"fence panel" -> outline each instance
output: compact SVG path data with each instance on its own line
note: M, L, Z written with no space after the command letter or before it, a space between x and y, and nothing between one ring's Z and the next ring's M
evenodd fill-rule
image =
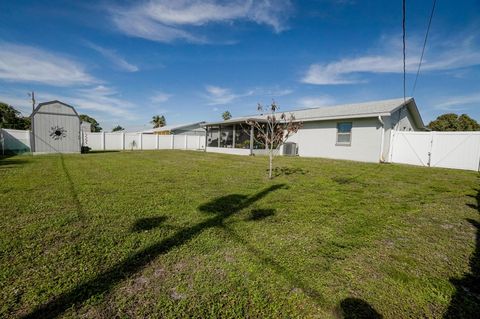
M158 136L159 142L159 149L172 149L172 143L173 135L160 135Z
M0 154L5 154L10 153L19 154L31 151L31 131L8 129L0 129Z
M140 134L138 133L125 133L125 149L128 150L139 150L140 148Z
M151 134L142 134L142 149L146 150L150 150L157 149L157 135Z
M462 169L475 170L479 170L480 146L480 132L452 132L447 133L433 132L433 138L431 156L431 162L430 166L435 167L441 167Z
M199 138L202 136L186 136L187 140L187 149L196 150L200 149L200 147Z
M428 132L413 132L393 131L392 138L392 145L391 162L404 163L413 165L428 166L429 160L429 155L431 144L431 134Z
M88 147L93 150L103 150L103 133L85 132L83 134L83 145Z
M105 150L122 150L123 148L123 133L104 133L105 135Z
M391 161L393 162L424 166L473 170L475 171L479 170L480 156L480 132L411 132L395 131L392 135L392 144Z
M173 135L173 139L174 149L186 149L186 135Z

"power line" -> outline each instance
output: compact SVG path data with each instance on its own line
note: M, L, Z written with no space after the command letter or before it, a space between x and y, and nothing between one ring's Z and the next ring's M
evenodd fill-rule
M424 40L422 51L418 67L415 80L412 91L412 96L413 96L416 86L420 71L421 66L423 59L427 41L434 13L436 5L436 0L433 0L433 4L429 20L428 24L427 29Z
M406 0L402 0L402 30L403 50L403 89L404 105L406 102Z

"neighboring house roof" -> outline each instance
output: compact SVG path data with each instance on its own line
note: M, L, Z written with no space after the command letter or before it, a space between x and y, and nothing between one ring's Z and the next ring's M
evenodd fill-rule
M143 131L143 133L151 133L158 132L173 131L191 127L201 127L201 126L206 123L203 120L202 122L198 122L186 124L182 124L168 125L165 126L152 129Z
M327 120L342 119L359 118L385 116L390 116L396 111L405 105L403 97L399 99L395 99L349 104L303 109L288 111L278 111L288 114L293 114L298 121L312 121ZM406 105L410 112L416 124L419 128L423 128L424 124L417 107L414 99L410 97L406 99ZM207 123L208 125L244 122L250 119L257 120L265 120L267 115L263 114L261 115L257 115L233 118L226 121Z

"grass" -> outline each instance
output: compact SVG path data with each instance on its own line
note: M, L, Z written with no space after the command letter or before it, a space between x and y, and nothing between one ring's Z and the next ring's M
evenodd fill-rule
M267 180L267 160L263 157L244 157L181 151L139 151L76 155L0 158L0 317L44 318L49 317L123 318L134 317L244 317L381 318L441 317L462 318L475 317L480 309L479 258L479 178L476 172L305 158L277 158L275 180Z

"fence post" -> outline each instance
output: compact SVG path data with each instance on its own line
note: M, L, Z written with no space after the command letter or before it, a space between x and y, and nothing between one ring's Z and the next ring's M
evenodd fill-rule
M0 128L0 139L2 150L2 155L6 154L5 153L4 145L3 130L4 129Z
M122 143L122 150L125 150L125 133L123 132L121 133Z
M434 131L430 131L430 142L429 149L427 155L428 155L428 159L427 166L430 167L431 167L431 162L433 146L434 138Z
M395 132L397 132L393 129L391 129L390 132L390 140L389 151L388 156L390 164L391 163L393 162L393 154L394 150Z
M189 149L188 148L188 135L185 135L185 150Z
M173 134L169 135L171 136L171 148L173 151L174 147L174 135Z
M140 134L139 142L140 146L140 150L143 150L143 134L142 132L138 133Z
M102 146L102 150L105 150L105 133L103 130L102 135L102 144L101 142Z
M159 147L159 134L155 134L156 136L156 148L158 151Z
M26 131L27 135L28 146L30 150L30 152L32 152L31 141L31 133L30 131Z

